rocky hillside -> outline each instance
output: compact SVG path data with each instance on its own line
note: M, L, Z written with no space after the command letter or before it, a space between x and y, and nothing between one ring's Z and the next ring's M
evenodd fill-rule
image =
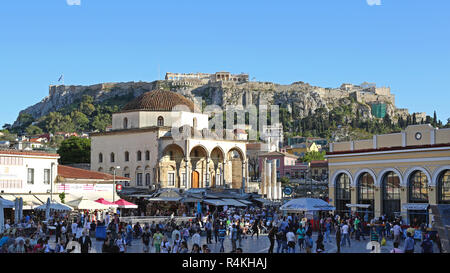
M191 99L195 97L202 97L206 104L216 104L220 106L232 105L267 104L276 104L292 113L295 113L296 118L303 118L315 113L317 109L325 109L329 111L337 106L348 105L352 102L349 91L338 89L328 89L312 86L306 83L298 82L288 85L283 85L267 82L252 82L248 83L218 82L206 84L201 84L183 81L169 81L142 82L106 83L87 86L65 86L61 85L49 87L49 95L40 102L20 112L29 114L36 120L52 112L60 110L80 101L83 95L93 96L95 105L116 98L126 98L131 99L140 95L145 92L161 88L178 92ZM371 106L363 102L358 102L351 107L355 108L352 112L359 114L362 119L372 119ZM388 102L386 111L391 117L395 116L396 106ZM20 122L16 121L13 126L20 126Z

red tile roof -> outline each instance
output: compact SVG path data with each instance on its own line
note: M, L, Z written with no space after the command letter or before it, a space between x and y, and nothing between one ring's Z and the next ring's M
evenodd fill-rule
M59 156L58 154L52 153L30 151L14 150L0 150L0 155L20 155L27 156L25 155L32 156L38 156L53 157L58 158Z
M64 178L75 179L87 179L108 180L112 180L114 179L113 175L105 173L93 171L86 170L62 165L58 165L58 175ZM132 180L129 178L118 176L116 175L116 180Z

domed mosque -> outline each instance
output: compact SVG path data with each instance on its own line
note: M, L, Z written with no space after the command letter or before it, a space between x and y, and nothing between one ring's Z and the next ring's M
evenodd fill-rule
M120 112L113 114L112 119L112 129L106 132L91 134L91 169L96 171L113 173L115 168L117 175L131 178L131 182L122 186L153 189L164 188L179 188L183 189L198 188L224 188L241 189L243 185L243 178L247 180L248 169L246 155L246 140L217 138L208 130L208 114L203 114L193 101L176 92L161 90L154 90L143 94L124 106ZM193 133L181 139L172 135L172 127L177 128L179 132L183 132L187 125Z

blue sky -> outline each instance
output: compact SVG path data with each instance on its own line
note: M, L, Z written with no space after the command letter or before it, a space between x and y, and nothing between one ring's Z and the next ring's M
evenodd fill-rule
M367 0L232 1L212 1L84 0L78 5L68 5L67 0L3 0L0 10L0 125L13 122L21 109L38 102L48 95L48 85L57 83L59 76L64 72L65 84L93 84L102 82L151 81L158 79L158 66L162 80L166 72L213 72L225 70L235 73L246 72L260 81L272 81L284 84L300 81L324 87L338 87L344 82L358 84L364 81L375 82L380 86L390 86L395 94L397 107L407 108L412 112L427 112L431 117L435 109L442 122L450 118L450 90L448 82L450 74L450 1L398 0L381 0L381 5L369 5Z

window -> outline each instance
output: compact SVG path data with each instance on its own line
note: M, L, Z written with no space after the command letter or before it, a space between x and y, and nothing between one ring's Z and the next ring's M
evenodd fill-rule
M359 179L358 188L358 200L362 201L365 200L374 200L374 180L372 176L368 173L364 173Z
M400 200L400 179L397 174L391 171L386 174L383 181L383 195L384 199L391 200Z
M126 118L124 118L123 123L123 128L126 129L128 128L128 119Z
M115 161L115 155L116 154L112 153L110 155L110 162L114 163Z
M148 161L150 160L150 152L148 151L146 151L145 156L145 160Z
M98 162L101 163L103 162L103 154L101 153L100 152Z
M169 172L168 175L168 186L175 186L175 173L173 172Z
M44 184L50 184L50 169L44 169Z
M129 153L127 150L125 153L125 161L128 162L129 160Z
M414 203L427 203L428 201L428 190L427 186L428 182L427 176L423 172L419 171L416 171L410 176L409 181L409 202Z
M145 180L145 185L148 186L149 186L151 181L150 180L150 173L146 173Z
M137 161L141 161L142 159L142 153L143 152L139 151L137 153Z
M164 118L161 116L159 116L157 120L157 126L164 126Z
M34 184L34 169L32 168L28 168L27 183L30 184Z
M350 181L349 177L345 174L340 174L336 182L336 199L343 199L350 200Z
M438 180L438 202L441 203L450 204L450 170L447 170L441 174Z
M186 185L186 173L182 173L182 186L185 187Z
M143 183L142 177L143 179L142 173L137 173L136 179L137 181L137 186L142 186L142 181Z
M277 168L280 167L280 160L278 159L276 159L276 166Z

